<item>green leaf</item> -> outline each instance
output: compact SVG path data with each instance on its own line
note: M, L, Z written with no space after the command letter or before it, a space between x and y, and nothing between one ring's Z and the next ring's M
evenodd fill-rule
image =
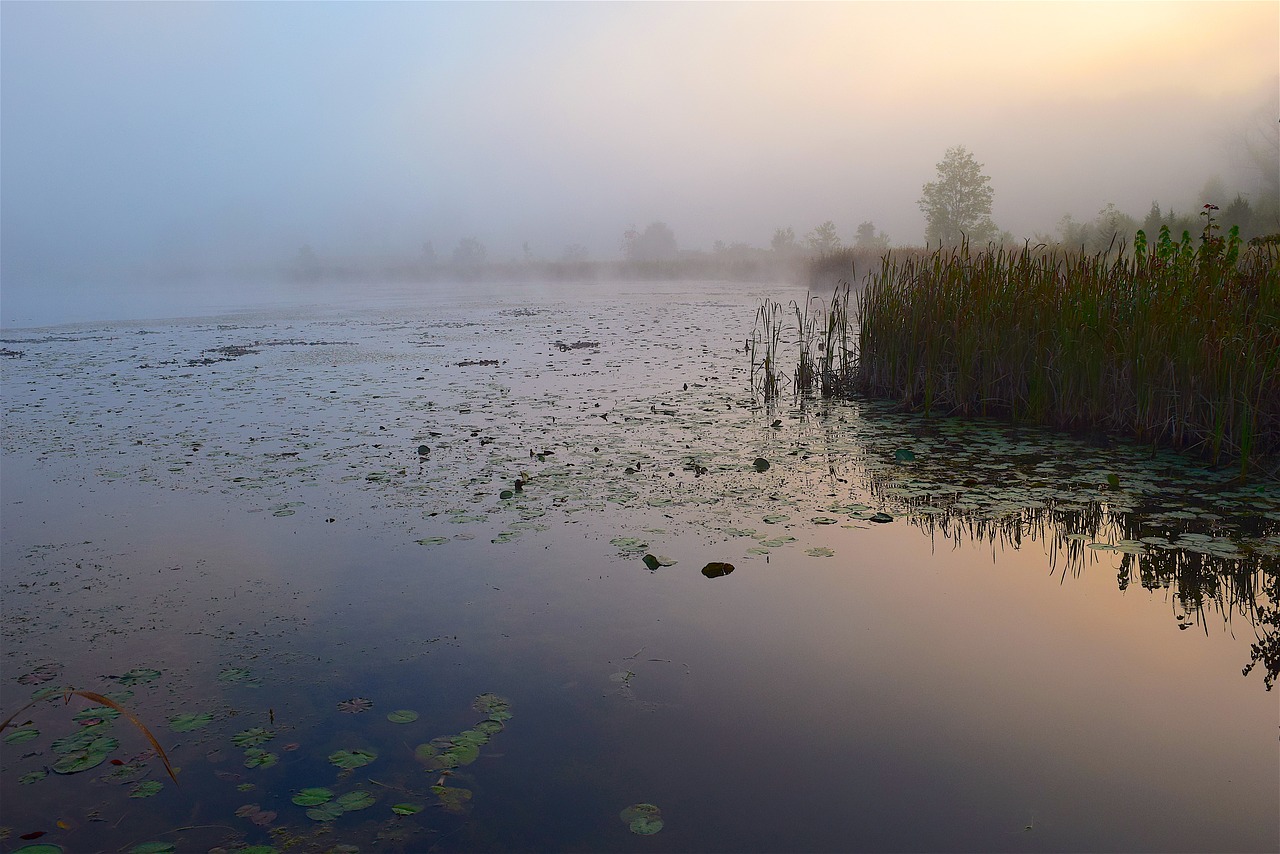
M396 815L405 816L416 814L424 809L423 805L407 803L392 805L391 809Z
M64 849L58 845L47 843L36 843L38 844L27 845L13 851L12 854L63 854Z
M4 736L3 741L6 744L21 744L32 740L39 736L39 730L32 727L24 727L15 730Z
M321 787L312 787L303 789L293 796L292 801L296 805L309 807L323 804L329 801L333 798L333 792L329 789Z
M415 543L422 545L439 545L448 542L448 538L441 536L433 536L416 540Z
M431 790L440 800L441 806L451 812L461 812L472 797L472 793L469 789L448 787L441 785L431 786Z
M619 815L622 820L629 825L629 829L634 833L641 835L651 835L660 831L664 825L661 815L661 810L655 805L648 803L638 803L630 806L621 811Z
M489 720L500 722L508 720L513 716L510 710L510 701L493 693L486 693L476 697L472 705L473 710L487 715Z
M148 798L153 796L163 789L163 783L159 781L147 780L137 784L129 791L129 797L137 799Z
M40 768L40 770L33 771L18 778L18 782L21 784L26 785L32 784L46 777L48 772Z
M130 687L135 685L148 683L153 681L161 676L161 671L149 668L135 668L116 678L120 683L126 687Z
M332 763L344 769L349 770L369 764L377 758L377 754L373 751L359 750L351 751L337 751L329 755L328 759Z
M129 854L173 854L176 850L175 844L161 841L152 841L140 844L130 849Z
M344 810L334 802L329 802L322 805L306 810L306 816L316 821L330 821L339 817L343 814Z
M96 739L84 748L67 753L51 767L53 771L60 774L69 774L82 772L101 764L118 745L118 741L114 738L104 736Z
M370 807L375 803L375 797L367 791L357 790L344 794L335 800L334 804L340 807L345 812L361 810Z
M762 473L770 468L770 463L767 459L760 457L755 459L753 465L756 471Z
M244 748L255 747L268 741L275 737L275 732L262 727L255 727L243 731L233 736L231 741L238 747Z
M184 713L172 716L167 720L172 731L181 733L203 728L214 719L211 713L204 712L200 713Z
M641 539L632 537L617 537L610 540L611 544L622 551L645 551L648 547L648 543Z
M909 462L913 462L917 459L915 455L911 450L905 449L899 449L894 452L896 462L902 463Z
M387 719L393 723L404 724L411 723L419 719L419 715L416 711L405 709L392 711L387 715Z
M259 748L248 748L245 752L244 766L248 768L266 768L274 766L278 761L278 755L266 751Z

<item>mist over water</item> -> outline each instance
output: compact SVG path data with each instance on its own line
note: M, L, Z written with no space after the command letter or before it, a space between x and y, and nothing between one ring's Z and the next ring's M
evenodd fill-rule
M1184 214L1197 209L1206 186L1257 200L1271 156L1251 157L1249 144L1271 143L1280 88L1279 11L1269 3L669 5L571 4L9 4L0 9L0 167L0 318L6 326L212 308L239 299L258 302L263 282L287 280L305 246L324 267L378 272L421 262L427 245L444 261L469 237L484 248L488 262L553 261L567 256L616 261L627 230L665 221L682 251L713 253L717 243L767 249L776 229L791 227L800 239L827 220L848 244L860 223L873 222L895 247L922 244L925 224L916 200L946 147L964 144L984 166L995 191L993 219L1014 240L1055 234L1064 213L1087 222L1110 201L1139 220L1153 201Z

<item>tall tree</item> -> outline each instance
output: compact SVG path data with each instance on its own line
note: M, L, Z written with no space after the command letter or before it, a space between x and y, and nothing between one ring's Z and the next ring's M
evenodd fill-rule
M836 227L832 221L828 220L818 226L806 236L806 242L811 249L821 255L831 254L841 248L841 242L837 232Z
M779 227L775 231L770 243L772 250L777 253L782 254L793 253L799 249L799 245L793 228L789 227Z
M476 266L484 263L487 256L486 250L482 243L474 237L465 237L460 239L452 254L452 260L455 265L464 266Z
M887 249L890 242L888 236L882 232L878 233L873 221L863 221L856 230L854 248L873 251L883 251Z
M674 233L665 223L660 221L652 223L625 245L629 260L650 261L672 260L678 255L678 247Z
M998 231L990 216L994 194L989 177L982 172L982 166L964 146L955 146L947 149L937 167L937 180L926 183L923 187L919 205L927 220L926 241L930 243L940 242L945 245L956 245L967 237L971 243L983 244L996 238Z

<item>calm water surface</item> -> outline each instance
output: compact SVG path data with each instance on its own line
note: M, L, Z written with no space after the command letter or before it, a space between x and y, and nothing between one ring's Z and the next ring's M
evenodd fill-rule
M1268 851L1280 847L1277 709L1263 659L1280 552L1280 492L1151 451L1009 428L895 414L884 405L803 400L768 409L752 396L745 343L761 294L730 284L432 292L377 289L314 307L5 331L3 369L3 714L32 733L0 741L1 849L53 844L65 850L288 851L570 850L680 851L1039 850ZM79 697L24 706L36 692L65 686L110 695L149 727L179 770L176 787L138 728ZM657 807L662 829L638 835L619 814L635 803ZM325 789L349 808L325 812L293 798L305 788ZM340 752L363 751L369 764L343 770ZM732 573L707 578L710 562L732 563Z

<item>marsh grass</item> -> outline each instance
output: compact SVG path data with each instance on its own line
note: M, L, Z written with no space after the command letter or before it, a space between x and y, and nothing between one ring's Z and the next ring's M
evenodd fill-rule
M841 316L840 333L857 328L857 358L840 366L838 388L899 401L906 407L932 413L1003 417L1070 430L1115 432L1156 444L1203 453L1216 463L1224 457L1241 460L1242 474L1250 459L1280 453L1280 248L1262 242L1242 250L1237 234L1214 237L1209 222L1197 248L1187 233L1177 242L1164 230L1152 248L1140 231L1132 252L1075 255L1029 247L971 253L967 246L897 259L886 258L856 297L855 317Z
M748 342L751 365L751 381L753 390L762 395L767 405L777 401L781 391L782 376L779 372L778 355L785 318L780 303L766 300L757 311L752 335Z

